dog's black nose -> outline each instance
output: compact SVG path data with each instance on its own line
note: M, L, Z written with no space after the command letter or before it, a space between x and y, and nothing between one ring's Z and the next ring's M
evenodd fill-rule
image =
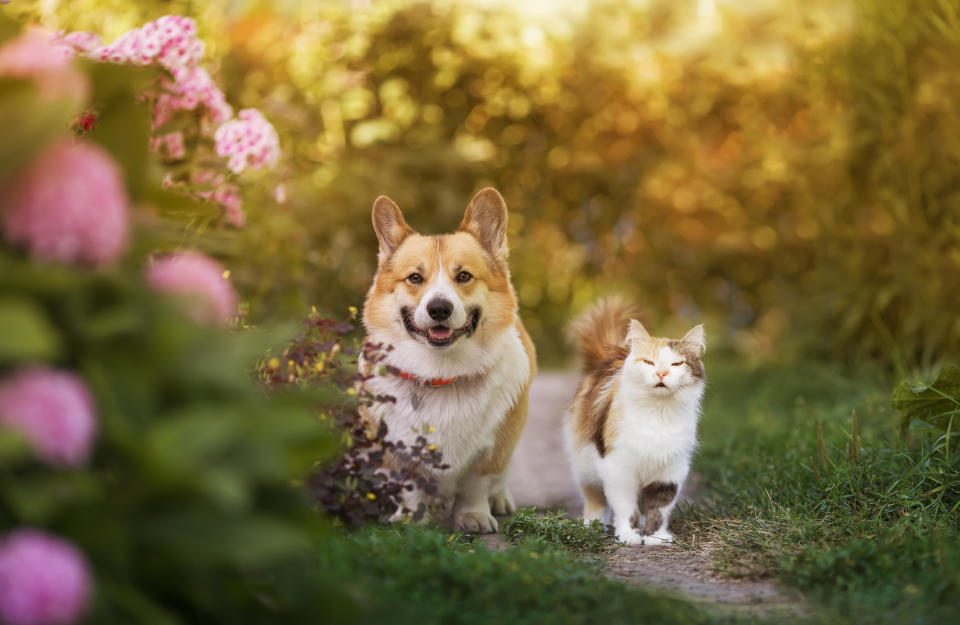
M438 321L442 321L448 319L452 313L453 309L452 303L447 300L440 298L436 298L427 303L427 311L431 319Z

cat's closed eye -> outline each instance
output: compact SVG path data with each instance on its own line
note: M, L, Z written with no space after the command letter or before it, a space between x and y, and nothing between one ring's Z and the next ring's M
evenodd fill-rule
M671 363L671 366L675 366L673 367L680 366L686 364L684 361L681 361L677 362Z
M648 365L653 366L654 364L655 363L647 359L638 359L638 361Z

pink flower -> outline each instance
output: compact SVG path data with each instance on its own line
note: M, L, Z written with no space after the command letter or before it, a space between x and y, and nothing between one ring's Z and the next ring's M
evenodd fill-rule
M238 113L239 118L225 123L218 128L215 135L215 147L218 155L228 159L228 167L235 173L239 173L248 167L254 169L272 167L279 158L279 141L275 130L258 109L243 109Z
M237 308L237 296L220 265L209 257L196 252L184 252L170 255L151 264L147 271L147 283L157 291L188 297L191 301L187 311L192 319L199 323L211 323L221 325L236 316Z
M42 97L50 99L67 96L79 101L86 100L90 87L87 77L75 68L72 61L73 53L71 47L51 39L48 33L38 28L31 28L22 32L19 36L0 47L0 76L27 79L34 81Z
M164 152L165 156L170 159L177 160L184 158L185 154L185 150L184 137L182 131L176 131L167 134L152 136L149 142L149 147L151 151L158 152Z
M25 247L36 258L49 261L98 265L115 261L127 248L129 227L128 200L121 171L111 156L102 148L96 145L65 138L46 148L3 194L7 209L2 228L6 239L9 243Z
M225 185L212 193L209 199L218 203L222 206L225 212L226 221L230 224L238 228L242 228L245 224L245 214L243 211L243 203L238 188L234 185Z
M97 427L93 401L82 379L72 373L40 368L30 368L18 372L0 381L0 425L18 430L24 434L41 460L52 466L77 466L86 462L90 454Z
M92 581L89 567L82 553L72 544L58 537L33 529L20 529L7 534L0 543L0 620L9 625L66 625L77 622L84 614L90 598Z

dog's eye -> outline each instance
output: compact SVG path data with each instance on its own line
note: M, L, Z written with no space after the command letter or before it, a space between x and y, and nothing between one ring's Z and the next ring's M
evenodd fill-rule
M415 285L419 285L423 283L424 279L422 275L418 273L411 273L406 279L410 284Z
M457 274L456 279L457 283L465 283L470 281L474 277L468 271L462 271Z
M671 366L675 366L674 367L683 365L686 363L683 361L678 361L680 362L671 363Z

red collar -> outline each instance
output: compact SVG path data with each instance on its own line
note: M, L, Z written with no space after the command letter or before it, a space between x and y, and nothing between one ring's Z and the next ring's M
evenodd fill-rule
M412 374L402 371L397 371L399 376L423 385L433 387L439 387L448 385L456 381L459 377L454 377L446 379L442 378L434 378L427 380L422 379Z

